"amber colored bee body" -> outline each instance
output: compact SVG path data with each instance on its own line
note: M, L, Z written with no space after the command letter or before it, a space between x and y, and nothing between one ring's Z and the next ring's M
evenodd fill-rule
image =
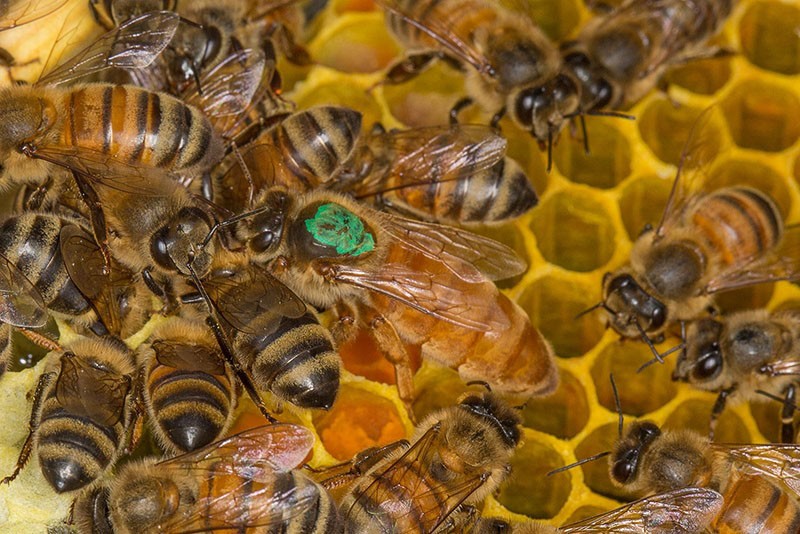
M252 429L211 444L201 449L174 458L156 462L149 460L131 463L124 466L109 484L79 498L75 507L76 521L82 530L99 534L112 533L201 532L233 529L255 533L290 532L317 534L341 532L341 522L335 504L326 491L298 469L313 444L313 435L305 429L294 425L276 424Z
M46 370L39 380L34 399L30 433L23 447L15 472L3 481L12 481L26 462L32 450L36 450L44 477L58 493L72 491L89 486L112 466L129 440L133 417L132 402L132 380L135 370L132 354L121 342L113 338L97 339L84 338L73 342L66 350L50 353Z
M433 532L451 518L451 514L463 504L478 502L497 488L509 474L511 456L520 439L519 414L492 393L467 395L459 404L430 414L418 427L411 445L402 442L355 481L340 506L347 533L366 532Z
M180 318L172 318L155 330L146 344L139 347L137 356L143 369L143 396L151 427L161 447L174 454L191 451L205 446L221 438L233 423L233 413L237 403L237 389L234 375L226 364L215 339L204 323Z
M629 0L607 14L594 17L583 29L576 39L562 47L565 69L579 86L582 110L586 112L603 108L619 109L635 103L656 86L667 67L700 57L711 57L713 53L705 43L716 34L732 11L734 0Z

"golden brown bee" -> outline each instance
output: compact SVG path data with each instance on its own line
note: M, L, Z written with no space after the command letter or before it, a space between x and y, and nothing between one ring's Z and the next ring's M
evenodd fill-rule
M331 487L354 480L340 507L346 533L377 532L430 533L450 521L453 513L463 505L478 502L502 483L510 472L510 459L520 439L520 417L516 411L492 393L467 394L458 404L432 413L418 426L411 444L402 441L383 448L366 450L355 458L350 472L328 478L322 483Z
M132 534L200 532L231 530L256 533L293 532L304 534L319 534L342 532L341 521L335 504L323 487L314 482L298 469L310 451L314 441L313 435L303 427L287 424L276 424L251 429L181 456L158 462L151 460L130 463L124 466L109 484L79 498L75 506L76 522L82 532Z
M723 412L727 401L746 401L759 399L758 390L785 396L790 403L794 402L796 385L800 371L800 358L795 351L800 341L800 316L795 310L772 313L763 309L735 313L718 319L705 318L689 324L685 342L685 350L680 353L672 379L687 382L700 389L719 393L711 415L711 440L718 416ZM784 414L788 419L782 427L782 441L794 442L794 433L790 411Z
M722 496L714 490L695 488L683 488L641 499L599 515L566 525L557 527L533 521L521 522L509 522L498 519L479 519L470 534L543 534L604 533L623 532L631 534L692 534L704 531L721 509L723 504Z
M560 73L561 59L558 49L538 27L527 12L508 10L498 2L479 0L378 0L378 4L387 11L387 23L391 31L413 54L389 72L388 81L396 84L429 65L432 59L444 56L468 67L467 80L467 93L484 108L497 113L492 120L495 125L506 111L516 123L539 141L550 146L564 118L577 114L580 96L574 79ZM458 104L451 115L454 119L458 108L470 100Z
M622 5L606 14L592 18L575 40L562 46L565 73L579 86L581 111L588 112L604 108L616 109L630 106L655 87L663 74L669 67L704 57L712 57L722 52L707 46L707 41L718 32L731 12L735 0L627 0Z
M537 204L538 198L525 173L515 161L505 155L506 141L491 128L477 125L452 125L448 127L417 128L386 131L379 127L363 138L343 171L338 174L332 188L349 194L360 200L367 200L377 207L424 220L460 224L484 224L505 222L522 215Z
M2 0L0 3L0 31L9 30L39 19L48 15L54 12L67 3L67 0Z
M653 422L637 421L631 425L615 446L610 458L610 475L612 482L638 495L664 492L686 487L702 487L717 490L723 497L724 505L710 526L716 532L755 532L776 533L797 532L800 527L800 495L797 482L800 477L800 446L771 444L761 445L729 445L712 443L690 430L662 431Z
M24 443L14 472L1 481L7 484L14 480L35 448L43 475L58 493L77 490L93 483L114 463L124 449L130 444L135 418L133 407L133 380L135 365L132 354L123 343L115 338L80 338L63 349L49 354L46 369L39 379L34 395L29 434Z
M210 444L225 435L233 421L233 412L237 403L237 384L233 373L226 364L216 340L207 326L202 322L174 317L156 328L147 342L137 349L137 358L142 371L143 384L142 391L151 429L161 447L169 453L176 454L195 450Z
M328 409L333 403L339 388L340 359L329 330L321 325L315 313L287 287L266 270L254 265L243 266L238 255L219 253L215 259L215 263L205 280L195 279L195 285L208 293L210 306L220 320L221 326L230 342L218 339L224 351L229 349L236 361L240 363L257 390L271 392L280 400L302 407Z
M711 307L713 293L766 281L791 278L798 272L798 257L779 245L792 241L784 238L784 227L781 215L774 201L762 192L747 186L728 187L711 192L697 191L697 180L710 156L701 131L711 115L711 110L706 110L694 126L681 158L681 165L661 221L656 229L644 232L633 245L629 264L612 273L606 273L603 282L603 301L594 308L601 307L607 312L607 322L625 338L640 338L650 346L657 358L661 357L653 346L671 324L698 318Z

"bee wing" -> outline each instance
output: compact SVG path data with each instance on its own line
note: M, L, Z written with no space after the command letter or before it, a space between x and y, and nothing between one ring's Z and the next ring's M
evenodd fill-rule
M376 154L388 154L390 159L389 173L397 179L392 188L387 190L382 176L377 173L354 185L353 189L357 198L378 195L393 190L415 187L420 188L444 181L466 182L475 174L490 168L503 159L506 149L506 140L497 134L492 127L481 125L454 125L390 131L371 136L366 145Z
M386 263L381 266L379 272L370 272L344 265L335 265L333 279L338 282L345 283L385 295L424 313L466 329L478 331L501 331L509 328L507 317L498 315L492 305L482 294L476 295L463 285L456 282L450 273L422 272L406 265L394 263Z
M180 508L177 513L157 525L158 531L177 533L221 532L243 532L258 528L257 532L284 532L292 519L303 515L319 505L320 493L325 490L307 480L305 484L295 484L290 474L269 472L254 476L241 476L221 475L212 467L201 467L190 470L192 479L200 477L206 484L219 491L200 495L197 499ZM186 476L186 469L177 469L176 475Z
M703 531L719 512L723 503L722 496L714 490L690 487L656 495L641 499L610 511L560 528L559 532L567 534L580 533L661 534L690 534Z
M707 167L715 158L720 148L719 144L715 142L716 136L709 134L710 126L713 122L714 113L716 108L712 106L702 111L693 124L686 142L683 147L675 179L660 222L654 235L659 238L668 233L669 227L674 225L680 221L683 215L694 203L698 197L698 192Z
M127 69L133 69L145 67L151 63L170 42L177 28L180 18L176 13L168 11L146 13L129 20L103 35L90 45L51 70L38 81L36 85L59 85L108 68L115 67Z
M125 162L117 159L112 155L84 147L49 144L38 148L31 156L70 169L93 184L112 189L123 193L140 195L161 196L168 194L169 188L178 186L177 180L173 173L156 167Z
M129 378L103 367L91 365L84 359L67 352L61 356L61 368L55 389L58 401L68 410L73 413L87 416L100 425L110 426L116 424L123 416L125 402L131 383Z
M282 317L297 318L306 313L306 305L298 296L266 270L253 267L247 270L243 275L230 278L210 280L207 289L221 316L230 326L245 333L256 335L264 335L268 333L263 330L264 323L260 320L258 330L250 327L253 318L269 314L277 318Z
M765 255L755 259L748 264L739 266L722 272L708 283L705 289L707 293L713 293L768 282L783 280L794 280L800 278L800 225L794 225L785 229L783 237L776 249Z
M711 443L715 452L723 455L734 463L735 468L746 474L768 478L773 484L793 494L795 499L800 499L800 445L794 444L737 445L717 444Z
M215 375L225 375L225 368L221 353L212 347L175 342L167 340L158 340L150 344L159 363L166 366L189 371L197 371Z
M19 327L28 328L38 328L45 325L48 317L46 307L40 292L32 282L9 260L4 256L0 254L0 322Z
M447 52L469 64L481 73L492 75L495 70L487 58L471 43L472 39L469 35L461 34L465 31L449 23L452 17L440 7L441 3L434 3L434 7L425 11L425 20L416 19L412 9L416 2L405 2L401 0L376 0L376 3L392 14L399 17L408 24L419 30L434 40Z
M354 502L366 501L371 514L377 516L386 515L386 520L376 520L376 524L396 524L397 519L409 515L415 515L415 521L422 525L435 524L425 532L432 532L476 490L485 482L486 476L466 477L464 481L448 484L445 488L438 485L422 487L426 482L434 482L431 478L424 476L427 466L439 465L438 451L434 444L441 429L441 424L435 424L401 455L384 469L375 470L375 479L363 489L357 488L353 491ZM413 495L413 501L407 497Z
M130 291L136 279L132 273L115 262L108 269L105 263L105 259L93 236L84 228L70 224L62 228L59 239L60 251L70 278L77 287L91 302L100 319L110 332L118 335L122 328L122 321L119 302L126 292Z
M413 220L397 216L388 216L384 213L386 221L384 227L387 232L406 246L419 252L427 257L441 262L456 276L465 281L477 283L486 279L499 280L515 276L525 271L527 265L511 248L492 239L461 229L449 226Z
M193 469L213 465L215 472L221 475L243 476L253 478L269 472L287 472L301 465L314 445L314 435L307 429L301 426L281 423L261 426L249 429L198 449L161 462L157 465L166 467L177 466Z
M44 17L54 12L66 4L68 0L11 0L5 4L5 10L0 12L0 31L8 30Z
M184 95L185 102L202 109L219 131L225 131L227 126L220 121L236 118L249 109L253 97L261 82L265 69L274 70L274 62L267 63L263 52L251 49L236 50L201 76L199 86L195 84L191 85L191 91Z

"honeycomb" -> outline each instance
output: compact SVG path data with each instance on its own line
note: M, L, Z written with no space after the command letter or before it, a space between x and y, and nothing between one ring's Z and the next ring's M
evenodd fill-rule
M646 417L668 428L689 427L705 433L714 396L670 381L671 365L654 365L637 374L637 368L652 357L642 343L620 341L594 313L575 318L578 313L599 301L602 275L626 262L633 241L646 223L657 223L672 184L680 151L695 117L709 105L716 104L711 141L719 145L720 156L706 176L706 190L744 182L774 197L788 223L800 223L800 6L795 0L741 0L715 43L736 52L722 59L696 61L668 72L669 93L654 91L632 108L636 121L593 117L587 120L592 155L584 154L582 144L564 135L554 150L554 169L547 174L545 156L506 118L499 125L509 140L509 152L525 168L541 196L540 205L516 223L479 230L512 246L531 266L525 274L500 284L554 345L562 384L552 397L531 400L523 409L524 437L513 461L513 474L496 495L486 498L483 514L517 519L536 518L558 526L617 507L627 496L611 485L603 461L548 477L544 473L610 447L617 434L617 417L608 375L614 372L626 418ZM451 106L463 95L463 76L441 63L410 82L396 86L375 86L386 66L403 52L385 28L382 12L369 0L331 0L312 23L307 47L316 62L312 69L280 64L287 95L302 109L320 104L340 104L363 112L365 126L379 120L388 127L418 126L444 123ZM349 459L356 451L409 436L413 427L395 391L391 366L377 356L366 338L341 347L346 370L338 400L329 412L310 413L287 409L282 418L310 426L319 438L310 464L320 467ZM0 532L40 532L60 522L68 513L71 496L56 496L43 481L34 457L16 482L0 488ZM24 27L0 34L0 45L14 54L19 65L52 48L53 36L67 20L84 20L58 47L73 47L101 31L89 18L86 0L75 1L58 13ZM0 407L5 429L0 435L0 473L10 473L27 429L30 400L27 395L42 367L6 374L0 382ZM763 442L777 439L778 405L771 403L737 405L724 412L716 436L720 442ZM418 395L413 408L417 417L454 402L465 389L454 372L423 361L415 378ZM593 14L578 0L526 0L533 17L553 40L569 39ZM724 312L753 307L782 308L800 302L800 287L781 282L727 293L719 302ZM12 70L16 79L34 79L45 59ZM472 109L463 116L464 122L485 121L487 117ZM239 425L258 419L246 413ZM662 350L677 342L673 337L660 346Z

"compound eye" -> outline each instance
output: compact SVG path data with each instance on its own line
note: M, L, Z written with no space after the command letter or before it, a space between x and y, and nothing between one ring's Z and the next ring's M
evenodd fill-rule
M713 378L721 372L722 366L722 357L719 344L714 342L700 350L701 355L698 359L692 371L692 375L698 380L708 380Z
M641 424L638 428L636 439L644 445L649 444L662 434L659 427L652 423L646 422Z
M666 309L663 304L659 303L653 299L654 306L651 312L650 317L650 328L653 329L661 327L665 323L666 317Z
M252 251L257 254L263 253L269 250L275 240L274 232L266 231L260 233L249 241L249 244Z
M174 270L176 267L169 254L168 247L171 240L169 239L169 227L163 227L152 236L150 244L150 252L153 259L159 266L168 270Z
M608 294L613 293L619 291L628 287L636 283L635 282L632 276L628 274L623 274L625 275L620 275L611 280L611 281L608 285Z
M611 475L618 483L623 484L627 483L634 475L638 461L638 454L632 451L631 451L614 463L611 470Z
M208 64L211 60L217 56L221 49L222 37L221 33L217 27L210 26L204 28L204 31L206 39L204 54L201 61L203 65Z
M592 93L594 96L592 107L596 109L602 108L608 105L612 98L613 90L610 84L604 79L598 79L592 89Z
M516 99L516 107L515 111L517 119L527 126L532 126L535 112L549 105L551 101L546 92L546 88L542 87L530 88L520 92Z

